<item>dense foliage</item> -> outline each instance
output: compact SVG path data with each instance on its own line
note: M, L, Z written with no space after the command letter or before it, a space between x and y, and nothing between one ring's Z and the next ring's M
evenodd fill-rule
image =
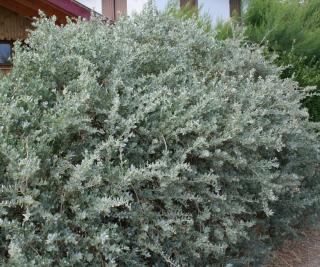
M244 22L247 29L246 34L251 41L261 44L266 44L271 51L276 51L279 55L278 64L290 66L282 73L282 77L289 77L294 76L301 86L311 85L316 87L320 93L320 0L307 0L303 1L297 0L286 0L282 1L278 0L250 0L247 11L244 17ZM315 96L307 101L307 105L312 119L320 121L320 96Z
M166 8L165 12L177 18L184 20L193 19L198 27L202 28L206 31L212 31L212 20L209 14L206 13L202 14L200 13L203 13L202 6L195 6L190 3L185 4L184 6L180 6L180 1L176 0L170 0L172 1L168 1L168 4Z
M190 20L180 20L171 15L158 13L150 5L141 15L125 18L112 27L98 20L69 22L65 27L56 26L54 20L42 18L23 46L17 44L12 74L1 77L0 88L0 234L0 266L208 266L258 264L276 238L280 238L314 209L319 203L319 146L315 130L318 125L308 121L308 112L299 106L306 94L291 79L279 80L279 70L265 58L259 48L243 44L243 40L231 39L221 42Z

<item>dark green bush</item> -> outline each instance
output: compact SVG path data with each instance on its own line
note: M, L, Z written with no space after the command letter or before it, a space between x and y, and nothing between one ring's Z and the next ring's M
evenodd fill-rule
M263 57L262 49L248 45L237 39L218 41L192 20L180 20L171 15L158 13L150 5L143 13L132 18L125 18L112 27L98 20L70 22L64 27L57 27L53 20L43 18L35 24L36 29L26 41L27 46L16 45L13 73L0 79L0 244L0 266L180 266L241 266L245 264L258 265L275 240L280 239L319 205L319 147L315 130L319 125L309 122L307 111L299 106L306 94L290 79L279 79L279 69Z
M320 89L320 0L314 0L303 1L295 0L286 0L282 1L276 0L250 0L247 12L244 16L244 23L246 27L246 34L249 40L259 44L264 44L268 46L270 50L279 54L278 65L289 65L289 68L283 72L282 77L290 77L294 74L294 78L298 81L301 86L316 86L319 93ZM306 101L312 119L320 122L320 98L315 96Z

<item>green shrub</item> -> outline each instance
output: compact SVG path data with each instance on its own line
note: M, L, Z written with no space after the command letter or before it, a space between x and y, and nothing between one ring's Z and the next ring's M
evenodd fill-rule
M276 51L291 51L294 43L294 53L300 56L306 56L310 58L316 57L320 60L320 27L320 2L317 0L309 0L304 2L297 0L283 0L285 1L273 0L266 1L258 0L250 0L247 12L244 17L244 21L247 26L247 33L250 38L258 43L268 41L269 46Z
M250 0L246 14L244 16L244 23L246 27L246 35L250 41L260 44L266 44L270 50L279 53L279 58L277 64L285 66L286 65L291 65L282 75L282 77L290 77L294 74L294 78L298 81L301 86L316 86L319 93L320 87L320 0L309 0L302 3L298 0L286 0L282 1L276 0ZM312 119L320 122L320 97L313 97L306 102Z
M209 14L201 14L201 11L202 7L190 5L190 3L188 3L180 8L180 1L176 0L172 0L170 1L169 1L165 12L175 17L183 20L194 19L197 25L202 28L206 31L212 31L212 20Z
M257 266L276 238L280 238L312 211L319 199L319 147L314 130L318 125L308 121L308 113L299 104L306 94L291 79L278 79L280 70L264 58L260 48L243 44L243 40L234 39L218 41L191 20L180 20L171 15L158 13L150 6L139 15L121 20L112 27L98 20L70 22L64 27L56 26L53 20L43 18L35 24L36 29L26 41L26 46L16 45L13 73L0 79L0 167L1 171L0 208L0 264L4 266L217 266L225 264L243 265L247 262Z
M237 23L237 21L235 21L232 18L228 21L220 21L217 23L215 28L216 38L220 40L225 40L229 38L233 38L235 31L234 27Z

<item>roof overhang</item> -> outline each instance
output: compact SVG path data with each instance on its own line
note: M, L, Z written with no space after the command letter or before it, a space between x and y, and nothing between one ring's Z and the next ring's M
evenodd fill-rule
M91 10L83 5L75 1L71 0L9 0L11 1L5 0L0 0L0 5L6 8L23 16L31 18L38 16L40 10L44 12L48 16L56 15L57 19L57 23L61 24L66 22L66 17L81 17L86 19L90 19L91 14Z

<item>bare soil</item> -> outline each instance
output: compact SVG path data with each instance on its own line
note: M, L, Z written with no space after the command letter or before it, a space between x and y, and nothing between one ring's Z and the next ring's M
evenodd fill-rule
M320 229L312 229L310 230L306 230L301 232L301 239L297 240L286 241L282 248L274 253L273 260L268 264L264 267L320 267Z

